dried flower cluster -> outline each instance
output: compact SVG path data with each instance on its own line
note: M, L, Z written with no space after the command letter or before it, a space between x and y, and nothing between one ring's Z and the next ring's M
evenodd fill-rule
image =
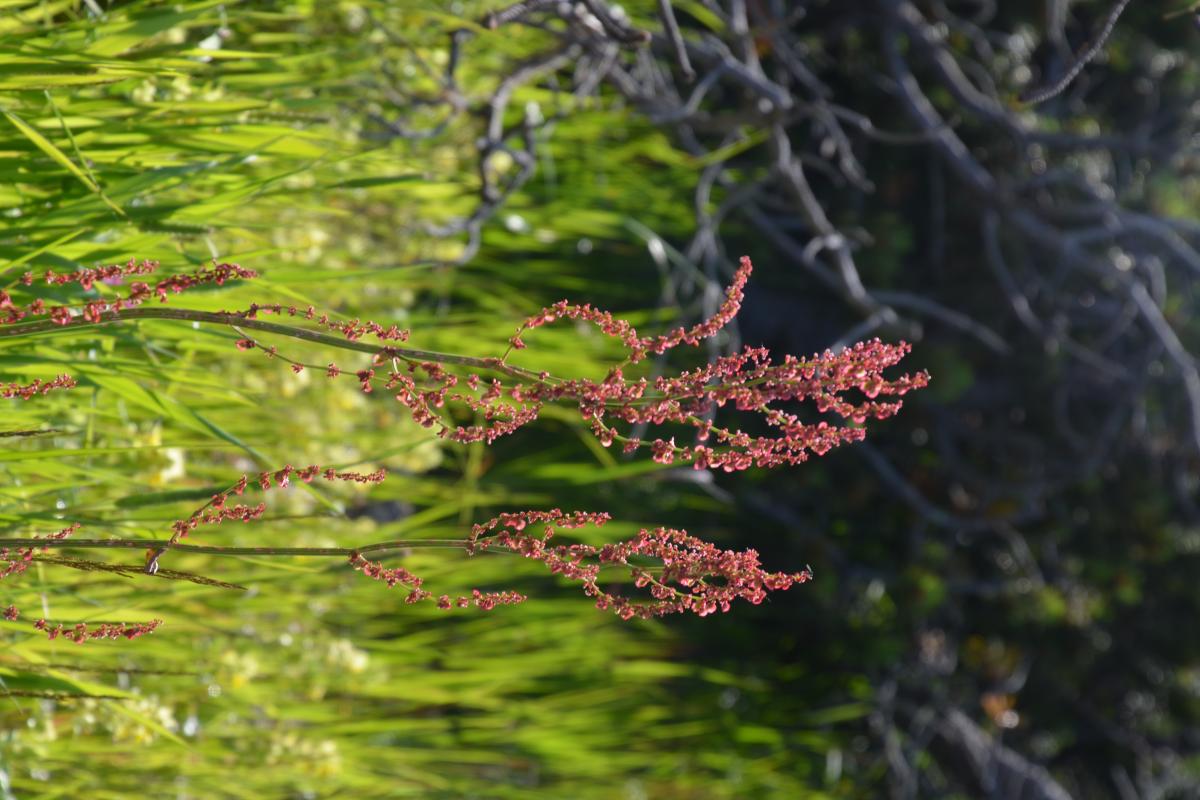
M8 293L0 289L0 324L15 324L31 317L47 316L56 323L66 326L79 319L89 322L98 322L103 314L133 308L154 297L165 303L169 296L205 284L221 285L232 279L245 279L257 277L257 273L234 264L221 263L189 274L169 276L153 285L140 281L131 281L126 296L107 299L100 298L87 301L74 311L67 305L52 305L40 297L23 306L16 305ZM122 280L125 276L149 274L157 269L158 261L133 262L127 264L80 270L69 274L45 273L44 280L49 285L59 286L77 282L84 290L92 290L97 281L112 283ZM22 282L29 286L36 281L31 272L26 274Z
M412 604L435 598L432 593L422 588L423 579L402 568L385 568L381 563L370 561L355 551L350 557L349 562L352 567L372 579L386 583L390 589L400 584L410 588L405 602ZM436 597L436 605L444 610L474 606L486 611L491 610L498 605L511 605L523 602L527 599L524 595L511 591L491 592L483 592L478 589L473 589L471 595L452 597L444 594Z
M596 325L607 335L621 339L628 351L630 363L637 363L650 354L659 355L682 344L697 345L704 339L714 336L734 319L740 310L745 288L753 268L749 257L742 257L732 283L726 291L726 299L713 317L690 328L679 328L658 337L641 337L628 321L614 318L611 312L603 311L586 304L572 304L565 300L559 302L528 318L509 341L511 349L522 349L526 347L521 335L526 331L564 319L585 321Z
M132 259L124 265L111 265L95 268L84 268L70 273L58 274L51 270L46 272L43 277L46 284L60 286L75 283L79 284L84 290L91 290L96 282L120 284L126 276L151 274L160 266L157 261L145 260L138 262ZM25 272L21 282L28 287L36 281L32 272Z
M34 628L47 634L48 639L53 640L61 636L78 644L97 639L122 639L132 640L153 632L162 624L162 620L157 619L144 623L98 623L90 627L85 623L79 623L68 628L62 624L51 625L44 619L39 619L33 624Z
M471 553L506 550L543 563L550 572L581 583L585 594L595 599L597 609L611 611L624 619L657 617L687 611L702 616L728 611L733 601L740 599L759 605L770 591L781 591L813 579L810 569L797 573L770 573L762 569L756 550L739 552L722 550L683 531L664 528L644 529L632 540L598 547L579 543L550 546L548 541L560 530L602 525L611 519L607 513L575 512L531 511L504 514L474 527L466 550ZM410 589L405 602L414 603L435 598L433 593L423 588L423 580L402 567L387 568L354 552L349 564L367 576L393 587L400 584ZM470 596L438 596L437 605L444 609L474 605L483 610L523 601L525 597L515 592L483 592L475 588ZM603 567L623 567L636 587L648 589L648 599L631 599L601 588L599 581Z
M601 525L609 520L609 515L578 512L569 515L555 510L548 512L527 512L503 515L473 528L473 546L479 551L504 548L544 563L551 572L582 583L585 594L596 599L597 609L612 611L623 619L656 617L679 612L690 612L702 616L729 610L731 602L740 598L759 605L770 591L783 590L812 579L810 569L797 573L772 573L762 570L756 550L724 551L683 531L665 528L642 529L633 540L598 547L579 543L549 547L549 541L559 528L575 528L585 524ZM626 567L637 588L648 588L650 600L635 600L603 590L597 582L604 566ZM653 560L662 566L658 568L639 564L635 560Z
M370 320L364 322L356 319L340 322L331 318L328 314L318 314L316 308L310 305L303 310L294 305L286 306L279 304L257 304L252 304L248 309L229 313L249 319L255 319L262 315L276 314L302 318L319 326L343 334L348 341L358 341L368 335L372 336L384 342L393 341L403 342L409 340L410 332L395 325L385 327ZM239 349L251 349L257 344L252 340L238 340Z
M491 442L535 420L547 403L571 403L604 447L619 441L626 454L646 448L658 463L731 471L796 464L865 435L864 422L897 414L903 394L927 384L925 372L888 379L883 375L909 352L908 345L869 341L838 352L774 360L766 349L750 347L672 376L626 378L626 367L716 335L738 315L753 266L743 257L719 311L701 323L648 338L609 311L561 300L522 323L501 358L479 358L401 348L410 332L370 321L336 321L310 307L255 304L242 311L214 313L171 309L128 313L229 325L239 332L238 350L259 350L290 365L295 372L314 367L332 379L344 376L356 380L362 393L386 392L406 408L416 422L455 442ZM629 620L686 612L704 616L729 609L736 599L760 604L769 594L812 580L812 572L778 573L764 571L756 551L725 551L684 531L664 527L642 530L631 540L598 546L582 543L550 544L557 532L606 524L609 514L552 510L503 514L475 527L463 544L468 554L507 551L540 562L553 574L578 582L597 607ZM131 280L124 296L91 299L74 308L37 299L21 307L0 290L0 328L36 316L50 319L28 323L25 329L45 331L62 324L107 322L154 296L162 300L197 286L257 276L235 264L215 264L210 268L149 283ZM564 379L509 364L509 354L526 349L525 334L562 320L590 323L622 343L627 356L601 380ZM385 470L365 473L286 465L280 469L245 476L172 526L172 537L147 551L145 572L156 573L160 557L199 526L261 519L267 506L234 502L254 483L262 490L318 479L368 484L382 482ZM397 542L321 554L347 556L353 569L390 587L404 586L408 604L429 601L443 609L475 607L484 610L525 601L519 592L474 590L464 595L433 594L411 571L367 559L363 553L396 548ZM245 334L244 327L370 354L370 365L360 369L302 363ZM158 262L133 262L42 277L49 286L76 284L86 291L154 272ZM134 638L154 630L160 622L62 626L38 620L34 628L78 642L102 638ZM0 384L0 397L29 397L76 384L64 374L48 382ZM0 549L0 578L24 571L36 548L24 547L12 553ZM726 407L756 417L754 432L717 424L717 415ZM317 328L340 334L346 342L315 329L258 321L269 314L299 318ZM644 593L630 598L601 584L613 573ZM67 538L79 525L73 525L47 538ZM460 424L464 410L482 423ZM17 620L18 610L9 605L4 618ZM634 429L654 431L652 436L633 437ZM361 342L371 336L379 345Z
M885 418L899 412L901 396L928 383L924 372L887 379L882 374L909 353L909 346L872 340L836 353L828 351L803 360L790 355L774 364L767 349L750 347L694 370L650 380L626 378L621 367L613 368L603 380L565 380L512 367L502 358L482 360L487 367L518 379L509 386L500 378L457 374L440 363L406 357L394 348L379 349L370 368L352 372L332 363L323 369L328 377L354 376L364 393L380 388L406 407L419 425L436 428L439 436L460 442L493 442L535 420L546 403L573 403L604 447L620 441L626 453L645 448L660 464L687 463L698 469L740 470L795 465L842 444L865 438L864 421ZM753 265L744 257L720 309L710 320L655 337L641 337L630 323L587 305L559 302L525 321L510 342L511 349L525 349L522 333L564 318L591 322L626 345L628 363L715 335L737 315ZM718 410L727 406L758 415L766 432L754 434L713 423ZM623 434L617 427L652 426L691 430L692 444L680 444L671 431L646 439ZM837 424L824 419L807 421L779 405L809 401L820 414L831 413L850 424ZM484 418L484 424L457 425L450 410L457 404ZM276 358L277 350L248 338L237 341L239 349L259 348ZM287 357L296 372L305 366Z
M248 522L260 519L266 508L264 502L252 507L240 504L227 505L228 498L242 495L251 483L250 477L244 473L238 481L229 488L212 496L209 502L197 509L187 518L173 523L170 544L174 544L200 525L217 524L230 520ZM370 473L343 471L312 465L297 469L291 465L285 465L277 471L261 471L253 482L264 492L275 486L285 488L289 486L293 476L308 484L318 477L324 480L366 484L378 484L386 478L386 470L382 468Z
M33 558L36 548L32 547L19 548L13 551L6 547L0 549L0 579L24 572ZM81 527L78 523L74 523L64 528L43 538L47 540L60 540L68 538Z
M14 382L6 383L0 383L0 397L5 399L18 398L27 400L39 394L44 395L55 389L68 389L73 388L77 385L75 380L70 375L61 374L49 381L44 381L37 379L27 384L22 384Z

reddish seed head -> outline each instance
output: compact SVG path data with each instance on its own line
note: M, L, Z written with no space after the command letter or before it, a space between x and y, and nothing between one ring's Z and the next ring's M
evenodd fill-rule
M84 623L79 623L67 629L63 624L50 625L45 619L38 619L33 626L36 630L45 631L50 641L61 635L77 644L99 639L134 639L152 632L162 624L162 620L155 620L145 623L98 623L91 627Z
M242 475L232 487L213 496L209 503L195 510L189 517L172 523L172 533L168 547L183 538L200 525L220 524L229 520L249 522L261 519L266 510L266 503L260 503L256 506L239 505L227 506L229 496L243 494L251 481L248 475ZM339 472L333 469L324 469L316 465L310 465L299 470L288 464L275 471L264 471L258 474L255 480L261 490L266 491L273 487L284 488L289 487L292 476L297 476L307 483L319 475L326 480L365 484L374 484L384 481L387 474L384 468L368 473L349 471Z
M580 582L586 595L595 598L598 609L612 611L624 619L647 618L688 611L703 616L730 610L732 600L742 599L755 604L761 603L769 591L783 590L812 579L810 570L794 574L767 572L761 568L756 551L723 551L682 531L664 528L643 530L632 540L598 547L584 544L551 546L547 544L555 528L604 523L608 515L568 514L556 510L549 512L525 512L502 515L474 528L470 547L476 550L504 548L545 564L552 573ZM601 565L625 565L635 586L648 592L651 599L635 600L605 591L597 584ZM531 532L531 522L541 523L550 520L540 536ZM639 565L648 558L663 565L654 571Z
M626 454L649 444L652 459L662 464L687 463L698 469L717 469L727 472L798 464L865 435L861 425L868 419L882 419L899 412L901 395L928 382L924 372L888 380L882 373L909 352L908 344L889 345L875 340L835 353L827 352L802 360L789 356L775 364L764 348L749 348L674 377L660 376L653 381L626 378L620 369L612 369L603 381L553 379L546 373L511 386L473 373L458 377L439 364L408 361L406 374L390 371L385 386L421 426L437 429L438 436L462 443L492 442L536 420L546 403L574 403L604 447L619 441ZM526 320L509 342L512 349L524 348L523 332L563 319L588 320L624 342L631 363L683 344L696 345L725 327L740 309L752 264L743 258L717 315L691 328L681 328L657 337L640 337L627 321L614 318L609 312L561 301ZM726 407L760 415L774 432L756 437L714 423L716 412ZM818 410L850 421L845 425L801 422L800 418L775 406L811 400ZM646 426L691 427L696 444L676 444L675 431L643 441L622 434L622 429ZM455 426L444 410L450 403L466 406L482 423ZM363 392L373 391L374 369L354 372ZM372 360L377 366L398 355L384 347ZM495 370L504 367L502 359L484 359ZM330 364L327 374L336 378L342 371Z
M23 573L33 559L36 547L24 547L11 551L7 548L0 548L0 579ZM73 523L65 528L45 536L46 540L62 540L68 538L81 527L79 523ZM42 547L43 552L48 548Z
M221 285L230 278L252 278L256 276L253 272L232 264L218 264L209 269L188 274L168 277L151 288L146 282L132 281L127 296L111 300L99 299L89 300L82 304L78 314L72 314L71 309L65 306L47 307L44 300L36 299L24 308L17 307L6 292L0 298L0 309L8 312L0 323L14 323L30 315L37 316L48 315L57 324L68 325L80 319L92 323L100 322L108 315L114 316L122 309L133 308L155 295L165 302L168 296L205 284ZM57 286L76 283L85 291L92 291L98 281L118 286L126 276L148 274L157 268L157 262L146 261L138 263L132 260L126 264L80 270L61 275L52 271L45 272L44 277L46 284ZM26 273L21 283L30 287L34 281L32 273Z
M44 382L39 379L28 384L10 383L0 383L0 398L18 398L27 400L39 394L44 395L56 389L68 389L73 388L78 384L71 376L64 374L58 376L50 381Z

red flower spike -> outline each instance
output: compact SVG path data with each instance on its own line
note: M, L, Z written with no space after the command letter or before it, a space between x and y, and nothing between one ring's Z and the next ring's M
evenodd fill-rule
M610 611L624 619L657 617L686 611L701 616L728 611L737 599L759 605L771 591L782 591L812 579L811 569L796 573L774 573L764 570L754 549L741 552L722 550L683 531L665 528L642 529L634 539L598 547L585 544L549 545L556 531L603 524L609 520L607 513L567 512L555 509L502 514L473 528L467 551L506 549L545 564L550 572L581 583L585 595L594 598L598 609ZM525 601L526 597L514 592L484 592L475 588L469 597L436 596L424 589L420 578L402 567L388 568L355 552L348 563L367 577L393 586L407 586L406 604L432 599L440 609L475 607L484 610ZM644 599L632 599L605 591L598 583L601 566L626 566L635 586L650 595ZM652 570L640 564L649 559L662 565Z
M432 593L421 588L423 580L402 567L386 568L380 563L367 560L360 553L354 552L349 559L349 565L367 577L385 583L390 588L400 585L410 587L405 599L406 604L413 604L435 598ZM449 595L441 595L436 598L435 605L440 609L466 608L473 605L481 610L490 611L498 605L511 605L523 602L528 598L518 593L509 591L491 592L483 592L475 588L469 596L460 596L452 600Z
M218 525L226 521L252 522L261 519L266 510L266 503L250 506L240 504L226 505L231 496L241 496L252 481L248 475L242 475L236 483L228 489L213 496L208 503L194 511L189 517L172 523L172 535L168 543L168 548L187 536L200 525ZM293 475L308 483L319 476L326 480L365 484L381 483L386 477L386 470L382 468L370 473L348 471L342 472L313 465L298 469L290 465L285 465L277 471L263 471L254 479L261 490L267 491L274 487L285 488L289 486Z
M48 639L53 640L60 636L79 644L98 639L123 639L131 640L153 632L163 623L158 619L145 623L98 623L91 627L84 623L79 623L68 629L62 623L51 626L45 619L39 619L32 625L35 629L46 633Z
M758 605L770 591L780 591L813 579L810 569L799 573L770 573L761 568L756 551L737 552L721 550L682 531L664 528L641 530L634 540L598 547L582 544L551 546L546 545L555 528L604 523L608 515L566 514L559 510L503 515L473 528L472 548L476 550L504 548L544 563L552 573L580 582L586 595L595 598L598 609L611 611L624 619L657 617L672 613L689 612L702 616L730 610L732 601L742 599ZM602 590L597 582L601 565L626 565L636 587L649 590L649 600L633 600ZM648 569L630 564L633 557L658 560L662 565L656 576ZM532 523L548 519L552 521L540 536L530 533Z
M5 399L18 398L27 400L39 394L44 395L56 389L69 389L77 386L76 382L70 375L62 374L50 381L44 382L39 379L28 384L8 383L0 383L0 397Z
M25 547L11 551L7 548L0 548L0 579L25 572L33 558L34 553L39 548L33 547ZM43 538L50 540L61 540L67 538L81 528L80 524L74 523L64 528ZM40 549L44 552L48 549L44 547Z
M614 318L612 314L586 305L571 304L564 300L528 318L510 341L512 349L521 349L525 346L521 338L522 332L552 323L560 319L571 319L590 322L600 328L603 333L621 339L629 351L631 364L640 361L650 354L661 354L681 344L698 345L700 341L714 335L731 322L740 310L745 286L753 269L751 261L748 257L742 257L732 283L727 289L725 302L713 317L689 329L680 328L660 336L643 338L638 336L636 329L627 321Z
M899 396L928 382L924 373L886 380L881 371L897 363L909 349L907 344L887 345L875 339L835 354L827 352L802 361L790 356L774 364L765 348L751 348L675 377L659 377L653 382L628 379L615 368L600 382L585 380L554 381L545 373L535 381L508 386L496 378L484 379L473 373L459 378L437 364L407 362L407 373L389 372L384 385L420 425L437 428L438 436L462 443L492 442L536 420L547 402L573 402L604 447L619 441L626 453L644 446L640 440L622 435L617 424L693 427L696 445L684 446L668 435L648 440L652 458L662 464L687 463L698 469L740 470L798 464L842 444L863 438L862 422L892 416L900 410ZM565 318L590 321L625 342L631 363L683 344L696 345L728 324L739 311L752 265L744 258L717 314L699 325L648 338L640 337L629 323L592 308L561 302L529 318L510 342L510 350L523 348L522 332ZM755 438L735 429L721 428L713 422L714 412L725 406L760 414L776 433ZM819 410L849 420L852 425L808 424L771 406L811 399ZM461 404L483 419L482 424L456 426L447 421L442 410L449 403ZM370 369L355 373L363 392L370 392L378 376ZM869 399L855 403L842 395L856 390ZM385 348L372 359L376 367L389 360ZM898 399L886 401L873 399L887 394ZM331 368L331 378L341 372Z
M547 374L508 386L497 378L452 374L441 364L406 360L404 371L397 366L384 376L374 368L397 362L399 352L384 346L372 356L372 367L352 372L363 393L371 393L379 381L422 427L435 428L439 437L462 443L492 443L536 420L547 403L573 403L604 447L619 442L627 454L648 445L652 459L662 464L689 464L698 469L719 469L727 472L798 464L840 445L861 440L865 434L861 426L867 419L882 419L899 412L901 395L928 382L924 372L887 380L882 373L909 352L908 344L889 345L875 340L835 353L827 352L803 360L788 356L775 364L765 348L750 348L673 377L661 376L652 381L628 378L616 367L602 381L553 379ZM640 337L631 324L604 311L561 301L528 318L510 341L510 350L524 348L523 332L564 319L588 321L625 343L630 363L684 344L696 346L728 325L740 310L753 265L743 257L718 313L700 324L654 337ZM716 412L726 407L761 415L773 433L756 437L715 423ZM811 400L819 412L835 415L850 424L800 422L800 418L775 406ZM645 426L693 428L694 444L685 444L675 430L642 441L621 431ZM380 330L374 323L333 323L323 314L315 323L341 331L353 339ZM444 411L449 404L465 406L481 423L457 426ZM290 307L255 305L243 314L294 313ZM331 379L344 373L332 363L326 371ZM503 359L491 359L497 369L504 366ZM845 396L857 391L866 401Z
M330 319L328 315L315 316L315 309L311 306L301 315L307 320L313 321L319 326L341 333L350 341L358 341L368 334L384 342L393 341L403 342L408 340L410 332L393 325L386 328L372 321L361 322L357 319L346 322L338 322ZM286 314L293 317L301 314L295 306L284 306L280 304L256 304L243 311L230 312L251 319L261 314Z
M97 323L103 320L105 314L118 314L120 310L135 307L154 296L165 302L169 296L205 284L223 285L226 281L237 278L255 278L257 274L234 264L215 264L212 268L166 278L152 287L141 281L131 281L127 296L109 300L103 299L87 300L75 314L68 306L47 307L44 300L36 299L24 308L17 307L6 292L0 298L0 310L7 310L7 315L0 319L0 324L12 324L30 316L49 316L52 321L65 326L80 320L91 323ZM80 270L61 275L52 271L46 272L43 277L48 285L59 286L76 283L85 291L92 291L98 281L113 285L121 283L126 276L148 274L157 269L159 263L150 261L137 262L131 261L126 264ZM34 283L33 273L27 273L21 281L28 287Z
M126 275L144 275L154 272L159 266L159 262L146 260L139 263L131 259L126 265L113 265L90 269L83 269L70 273L59 275L51 271L45 272L44 279L47 284L60 286L71 283L77 283L85 290L91 290L95 282L103 282L115 285L121 282ZM33 281L32 273L27 273L26 285L30 285Z

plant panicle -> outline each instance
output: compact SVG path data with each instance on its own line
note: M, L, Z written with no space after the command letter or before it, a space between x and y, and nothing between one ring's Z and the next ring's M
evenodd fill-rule
M548 403L571 404L605 448L619 442L626 453L647 449L655 462L729 471L795 465L865 437L865 422L898 414L904 394L928 384L925 371L888 379L883 374L911 351L908 343L887 344L877 339L803 358L774 359L765 347L749 347L671 376L629 378L625 368L717 335L739 315L753 264L744 256L716 314L698 324L645 338L626 320L592 306L559 301L523 321L500 358L481 358L406 349L410 331L357 319L339 322L313 308L256 303L241 311L215 313L184 310L154 312L153 317L221 323L239 331L236 348L283 361L296 373L313 367L332 379L346 377L357 381L363 393L390 393L417 423L454 442L492 442L533 422ZM542 563L551 573L579 583L598 608L628 619L647 619L686 611L701 616L728 611L736 599L761 604L768 594L813 580L810 567L796 573L766 572L755 550L725 551L680 529L643 527L631 540L602 545L549 543L558 531L608 523L608 513L553 511L507 512L475 526L463 546L468 555L506 550ZM154 296L161 301L199 286L257 277L236 264L216 263L210 268L149 283L132 280L124 297L89 300L77 307L48 304L40 297L19 306L8 292L0 291L0 336L38 334L69 325L102 324L149 313L129 311ZM565 379L511 365L507 357L528 347L524 334L564 319L590 323L622 343L627 357L600 379ZM267 505L234 503L252 484L264 491L318 479L376 485L387 477L384 468L368 473L288 465L241 478L173 526L169 540L147 551L144 572L156 573L159 558L200 526L263 519ZM350 567L390 587L405 586L409 603L428 601L443 609L475 607L483 610L524 602L526 596L509 590L436 595L411 571L367 559L362 553L382 548L378 545L346 550L324 548L320 555L346 553ZM244 327L371 354L371 364L361 369L302 363L242 332ZM95 293L97 283L115 286L158 269L157 261L130 261L126 264L41 276L49 286L75 285ZM103 638L134 638L154 631L161 622L63 626L38 619L35 629L80 642ZM68 374L46 382L0 384L0 397L27 399L76 384ZM649 597L629 597L600 586L602 568L626 570L627 580ZM36 549L27 545L13 553L0 549L0 578L23 572ZM757 416L762 432L755 434L715 421L726 408ZM296 318L343 338L306 328L266 323L259 318L272 314ZM804 402L834 419L805 419L789 406ZM469 410L482 424L456 424L455 408ZM79 527L77 523L46 538L65 539ZM48 317L54 325L23 322L30 317ZM3 614L12 621L20 614L11 604ZM633 429L652 429L655 436L633 436ZM676 438L689 430L693 442L680 444ZM38 281L28 272L21 281L27 288Z

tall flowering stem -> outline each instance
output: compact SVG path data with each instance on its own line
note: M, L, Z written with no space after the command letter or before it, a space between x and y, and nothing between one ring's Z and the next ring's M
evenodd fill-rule
M74 306L49 304L42 297L21 303L0 289L0 339L81 330L148 318L220 325L237 331L236 349L261 352L298 373L312 368L332 379L355 380L361 392L391 395L420 424L455 442L491 442L534 421L548 403L571 404L604 447L619 442L626 453L647 449L656 462L728 471L793 465L864 437L866 420L887 418L899 412L903 394L928 384L925 372L884 377L910 350L906 343L863 342L841 351L775 359L765 348L749 347L693 369L655 378L627 377L624 371L648 358L716 336L739 315L753 265L743 257L718 311L708 320L653 336L641 336L630 322L593 306L560 301L525 319L499 357L475 357L407 347L408 331L370 321L339 321L313 308L256 303L243 310L213 312L160 306L175 295L203 286L253 279L257 274L230 263L150 282L132 280L123 294L101 298L97 283L114 287L155 271L158 263L146 261L21 279L23 285L76 286L97 296ZM370 559L367 555L417 547L456 547L470 554L508 552L542 563L551 573L578 583L598 607L628 620L686 612L702 616L727 611L737 599L760 604L769 594L812 580L812 572L766 572L756 552L723 550L680 529L643 528L632 540L602 545L550 542L560 531L607 523L607 513L532 511L503 514L474 527L469 539L384 542L353 548L237 547L181 543L198 527L232 521L251 523L263 518L267 504L246 505L235 500L249 488L285 488L295 479L379 483L386 472L359 473L286 465L280 469L244 476L173 526L166 541L66 539L77 525L45 538L0 540L0 579L23 571L38 547L147 548L144 573L157 575L159 558L169 550L215 554L339 556L367 578L405 590L407 603L428 601L444 609L472 607L484 610L525 601L524 595L509 590L436 595L410 570ZM626 356L600 379L565 379L508 362L514 352L527 350L526 335L564 319L591 324L621 343ZM255 337L264 334L368 355L365 365L308 364ZM131 638L152 631L158 623L106 623L68 627L38 620L34 626L52 638L60 635L80 642L100 638ZM0 396L26 398L75 385L65 374L49 382L0 384ZM754 433L716 420L729 408L758 419ZM630 597L601 581L615 572L642 594ZM9 605L4 617L16 620L19 610ZM465 411L482 424L461 424ZM653 434L634 437L635 428ZM142 306L157 297L158 307Z
M68 526L43 538L34 539L29 543L15 547L0 544L0 580L24 572L32 560L36 551L40 548L44 552L53 542L60 542L68 538L82 526L76 523Z
M381 340L407 340L407 333L357 321L332 325L321 315L315 322L343 333L345 346L372 351L371 366L355 370L335 364L305 364L248 335L235 343L240 350L256 350L289 363L294 372L315 368L331 378L353 378L365 394L381 389L409 410L413 420L454 441L491 443L535 420L547 403L573 404L604 447L619 441L626 452L648 449L655 461L730 471L797 464L842 444L862 440L867 419L883 419L900 411L902 395L928 383L924 372L888 379L883 374L911 350L906 343L863 342L837 353L829 351L804 359L789 355L775 362L767 349L750 347L693 370L649 380L624 376L625 367L718 334L740 311L746 284L754 267L744 257L716 315L694 326L651 337L642 337L629 322L594 307L561 301L526 319L509 342L509 348L499 359L477 359L385 345L380 347L360 341L368 333ZM507 361L513 351L526 349L526 333L564 319L588 322L621 341L628 354L623 364L612 368L602 380L566 379L517 367ZM257 304L235 314L245 320L241 327L278 332L285 326L266 327L261 317L272 314L314 319L314 309ZM768 433L753 434L713 422L718 410L727 406L759 416ZM692 442L679 442L670 429L652 438L634 438L627 432L637 425L691 430ZM810 401L817 411L843 421L811 420L779 406ZM460 425L454 421L455 406L470 411L485 424ZM459 367L480 367L481 372L463 372Z
M277 348L244 335L235 343L241 350L258 350L289 363L294 372L316 367L332 378L353 377L365 393L381 388L408 409L415 421L456 442L493 441L535 420L546 403L571 403L605 447L619 441L627 453L647 448L656 461L729 471L797 464L842 444L864 438L863 422L897 414L901 396L928 383L924 372L887 379L882 373L910 352L907 343L864 342L837 353L827 352L803 359L788 355L776 363L765 348L748 348L700 368L650 381L625 377L623 367L683 345L693 346L718 333L737 316L753 266L744 257L716 315L696 325L652 337L642 337L630 323L596 308L561 301L526 319L501 357L481 358L397 346L409 338L409 332L368 321L337 322L311 308L256 304L242 311L206 312L187 309L130 307L155 294L164 302L169 295L203 284L255 277L253 272L229 264L134 289L124 300L89 303L81 313L57 306L45 320L25 322L39 300L20 310L9 299L10 317L0 321L0 338L41 334L140 319L160 319L212 323L371 354L368 368L305 364L279 352ZM563 319L590 322L621 341L627 352L626 364L612 368L602 380L566 380L510 364L507 360L512 351L526 348L524 334ZM712 422L717 409L727 406L758 415L771 433L756 435ZM646 425L691 428L693 442L680 443L670 430L648 439L632 437L620 428ZM805 401L849 424L807 420L778 406ZM485 424L457 425L451 411L457 406L483 417ZM272 314L297 318L334 333L261 319Z
M512 590L488 591L473 589L469 595L436 595L424 586L424 580L404 567L388 567L363 555L426 547L455 547L470 555L507 551L541 563L552 573L577 582L600 610L610 611L624 619L650 618L686 612L704 616L729 609L737 599L759 605L770 591L781 591L813 579L811 569L795 573L774 573L763 570L756 551L725 551L684 531L667 528L642 529L632 540L599 546L580 543L551 544L551 539L560 532L608 523L611 515L601 512L526 511L502 514L474 527L466 540L412 540L378 543L357 548L251 548L177 545L175 539L195 527L189 523L200 518L219 522L223 506L217 505L176 524L176 536L151 548L156 557L172 545L183 550L221 555L278 555L343 556L356 571L391 588L404 586L408 604L431 601L444 610L473 607L483 610L524 602L527 597ZM89 540L63 541L80 526L75 525L45 539L0 541L23 545L0 578L23 571L38 544L83 548L145 546L145 540ZM601 571L612 567L625 571L625 581L649 596L633 599L601 585ZM41 620L34 627L44 631L64 632L61 624L56 631ZM250 516L234 515L247 522L262 518L260 509ZM245 475L236 485L244 491L249 484ZM17 611L12 606L10 619L16 619ZM116 637L87 635L84 639ZM74 636L87 629L76 627Z
M213 495L209 501L194 511L187 518L173 522L171 538L162 545L149 548L146 554L146 572L153 574L158 571L158 558L200 525L217 525L230 520L250 522L260 519L266 510L266 504L262 502L252 507L239 503L227 504L231 497L243 495L251 481L249 475L243 474L240 479L228 488ZM287 488L293 477L310 484L317 477L329 482L338 481L365 484L380 484L386 477L386 470L382 468L372 473L344 471L312 465L297 469L289 464L275 471L264 471L259 473L253 483L264 492L274 487Z
M131 309L154 297L165 303L170 296L207 283L219 286L231 280L257 277L256 273L234 264L221 263L189 274L168 276L152 285L142 281L131 281L127 294L110 299L100 298L88 301L80 308L48 303L40 297L25 305L16 304L8 292L0 289L0 323L14 324L31 317L48 317L51 323L62 326L68 325L80 318L88 322L97 323L105 313ZM150 274L160 266L156 261L135 262L131 260L128 264L80 270L65 274L48 271L41 278L49 286L77 284L86 291L93 291L97 282L118 285L128 276ZM26 273L20 282L29 287L37 281L32 273Z
M692 613L702 616L728 611L737 599L759 605L771 591L782 591L813 579L810 568L793 574L763 570L756 551L725 551L686 532L663 527L642 530L631 540L598 546L581 543L551 544L551 538L564 531L606 524L611 516L602 512L525 511L502 514L474 527L467 539L414 539L376 543L352 548L324 547L245 547L177 544L196 520L218 523L230 517L220 513L229 507L214 502L177 523L171 540L149 543L155 560L167 549L215 555L341 557L364 576L392 587L404 587L408 604L428 601L445 610L474 607L484 611L524 602L527 598L516 591L472 589L468 595L435 594L425 586L424 579L402 566L389 567L366 556L428 548L454 548L471 556L490 553L512 553L543 564L550 573L577 582L600 610L609 611L625 619L658 617L676 613ZM0 572L0 579L23 571L37 548L126 549L146 547L146 540L65 540L79 528L78 524L43 539L0 539L0 552L10 559L10 568ZM132 638L153 631L160 622L107 624L91 629L82 624L71 628L38 620L33 626L53 639L60 634L79 643L99 638ZM602 569L622 570L621 583L631 584L648 596L630 597L602 584ZM335 479L374 484L379 473L334 473ZM283 473L302 475L305 469L260 473L260 486ZM235 514L232 518L250 522L263 518L257 506L251 515ZM244 491L253 483L245 475L234 486ZM14 622L20 613L11 605L3 613ZM144 570L153 576L158 567ZM237 488L219 496L239 493Z

